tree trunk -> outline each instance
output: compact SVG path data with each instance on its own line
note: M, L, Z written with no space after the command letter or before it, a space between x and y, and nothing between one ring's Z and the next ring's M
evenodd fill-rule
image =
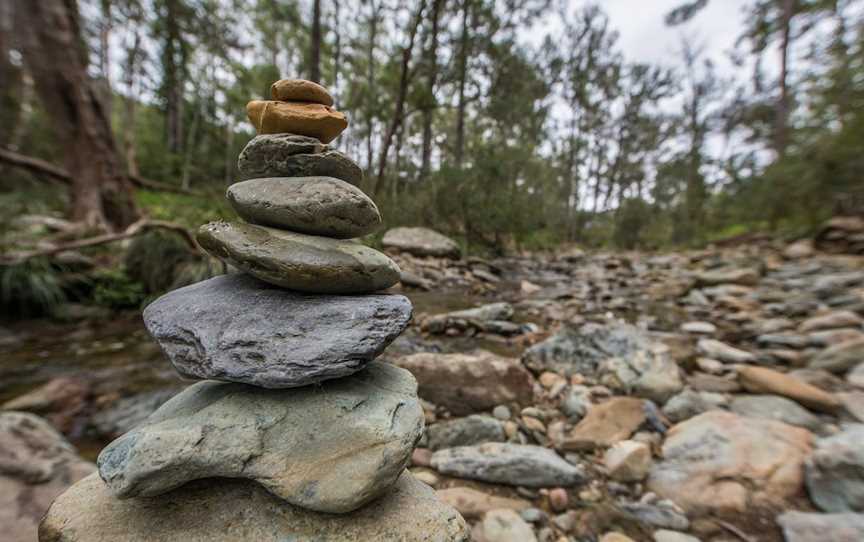
M25 21L20 29L25 36L22 51L25 61L32 72L40 99L53 123L58 140L57 147L64 150L66 168L71 178L70 203L70 215L72 219L93 226L117 231L138 220L140 214L133 200L131 183L122 173L117 157L114 138L111 129L109 112L104 109L95 85L87 73L87 54L82 48L77 3L73 0L14 0Z
M434 114L437 107L435 93L435 88L438 74L437 55L440 14L447 0L434 0L431 16L430 42L426 53L427 85L426 91L427 95L422 114L423 129L422 134L422 155L420 176L421 180L427 180L431 167L432 139L432 126Z
M367 171L370 178L371 176L374 164L373 139L374 119L375 112L374 107L376 91L375 55L374 54L377 37L379 12L381 4L370 1L371 14L369 24L369 40L367 52L367 92L365 101L366 131Z
M382 184L386 168L387 158L392 141L403 120L404 114L404 107L411 76L410 63L416 39L416 35L422 19L422 15L426 4L425 0L420 0L409 31L408 44L403 48L400 72L400 82L393 116L389 126L382 140L382 146L379 157L377 179L372 188L372 194L374 195L378 186Z
M101 0L101 4L102 18L100 22L99 33L100 40L99 57L99 66L103 96L102 98L104 102L106 110L111 111L112 95L112 89L110 73L110 35L112 28L111 0Z
M334 105L338 106L339 90L339 78L341 66L341 33L340 29L341 25L340 0L333 0L334 10L334 24L333 26L335 35L334 46L333 71L334 82L333 83Z
M22 90L24 81L22 69L11 62L9 51L17 47L11 42L14 37L15 3L0 0L0 127L0 147L6 147L14 142L14 135L18 126L21 113L23 109Z
M322 38L321 25L321 0L313 0L313 14L310 41L309 68L309 77L311 81L318 83L321 81L320 64L320 54Z
M165 21L166 32L163 55L164 89L166 104L166 121L167 143L170 152L177 154L181 152L184 139L184 89L186 66L186 47L183 41L179 25L180 9L177 0L166 0L165 4L166 8Z
M138 60L141 50L141 38L136 28L132 46L127 53L127 62L125 68L125 77L126 95L124 101L124 111L123 136L124 150L127 172L130 177L136 177L140 175L137 159L137 128L136 124L138 95L137 90L137 80Z
M788 141L788 118L790 109L788 87L788 74L789 54L791 35L791 22L794 15L795 0L782 0L782 33L780 49L781 61L779 81L780 93L776 108L775 143L775 148L778 156L784 157Z
M471 4L471 0L463 0L462 27L461 31L459 57L458 101L456 138L455 161L457 168L462 168L463 163L465 140L464 136L465 128L466 100L465 91L467 76L467 64L469 44L469 12Z

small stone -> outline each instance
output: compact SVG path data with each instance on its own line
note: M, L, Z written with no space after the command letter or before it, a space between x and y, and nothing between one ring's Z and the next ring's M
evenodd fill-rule
M398 266L384 254L356 242L308 235L243 223L213 222L200 227L197 237L199 244L212 255L266 282L301 292L337 294L366 293L388 288L399 282L400 272Z
M271 96L273 100L293 102L311 102L321 104L327 106L333 106L334 102L333 98L327 90L322 86L312 81L297 79L282 79L271 84Z
M820 330L850 327L859 328L864 323L864 319L854 312L846 310L839 310L820 315L807 319L799 326L799 330L803 332L810 332Z
M587 387L579 385L572 385L564 396L560 406L561 410L568 418L572 422L578 421L584 417L592 405L591 400L591 392Z
M415 448L412 453L411 460L411 465L419 467L430 467L431 463L432 451L426 448Z
M71 542L145 540L149 542L174 542L180 540L197 540L215 542L246 540L260 542L284 542L290 540L333 542L373 541L392 542L423 539L433 532L441 542L470 542L469 530L457 511L439 500L432 489L406 473L401 476L393 488L377 500L348 514L322 514L291 505L268 492L257 484L238 479L211 479L196 481L159 497L128 500L116 500L96 474L79 482L54 501L40 525L40 540L55 542Z
M589 450L599 447L607 447L630 437L646 419L644 409L644 400L626 397L617 397L593 407L577 426L569 433L565 435L564 441L560 443L560 449L568 451L580 451Z
M439 472L453 476L490 482L535 488L563 486L567 487L580 483L584 478L583 470L567 462L551 450L539 446L502 443L488 443L483 445L452 448L438 451L432 456L432 464Z
M157 410L144 424L109 444L98 457L99 475L118 498L148 497L162 494L193 480L218 477L245 478L259 482L273 494L302 508L331 513L346 513L368 503L388 490L406 467L423 428L422 410L416 397L416 383L410 373L384 363L372 363L365 371L317 386L283 390L268 390L239 384L203 382L191 386Z
M723 394L700 391L695 391L690 389L686 389L670 399L663 407L662 412L671 422L676 423L680 422L707 411L722 408L728 405L728 399Z
M312 103L275 101L256 101L247 103L247 114L258 134L266 134L289 133L314 137L325 143L329 143L339 135L348 125L346 117L341 113L328 106Z
M821 509L828 512L864 512L864 449L861 445L864 440L864 425L852 424L836 435L817 440L814 452L806 464L806 482L809 495L815 504Z
M817 369L823 369L835 373L843 373L863 362L864 362L864 339L841 343L831 347L817 354L809 365L810 368Z
M468 487L454 487L438 490L437 495L442 501L458 510L465 517L471 519L482 517L486 512L496 509L510 509L516 511L522 511L527 509L532 505L529 501L492 495Z
M717 329L715 325L709 322L699 321L690 321L692 322L687 322L681 325L681 330L688 333L697 334L711 335L717 332Z
M751 392L773 394L784 396L812 409L830 413L835 412L842 407L841 402L831 394L793 377L764 367L740 366L737 370L738 378L744 388Z
M569 497L566 489L558 487L560 488L552 488L548 493L549 504L552 510L556 512L561 512L567 509L569 504Z
M237 213L249 223L303 233L340 239L360 237L374 231L381 223L381 217L375 204L359 189L341 180L329 177L278 177L247 180L230 186L227 191L227 198Z
M619 506L626 512L641 521L655 527L684 530L689 528L689 519L683 514L671 507L658 504L634 503L623 503Z
M526 428L530 431L536 431L542 433L546 433L546 428L543 422L536 418L528 416L523 416L521 419Z
M428 444L429 448L434 451L439 449L478 444L486 442L502 442L506 440L503 424L494 418L483 415L472 415L467 417L434 424L427 427Z
M412 469L410 472L416 479L432 487L438 484L439 480L438 476L433 472L429 470L421 469Z
M572 511L557 515L552 518L552 522L557 528L566 533L572 532L576 525L578 518L575 511Z
M520 511L520 516L526 521L530 523L539 523L543 522L548 519L548 515L542 510L538 508L533 507L529 507L524 509Z
M534 377L521 365L518 359L506 358L484 351L476 351L471 354L460 354L418 353L392 360L394 364L410 371L418 379L420 396L459 415L488 410L503 403L533 404Z
M790 399L774 395L740 395L734 397L730 405L730 410L742 416L763 418L777 420L788 424L806 428L812 431L819 431L824 423L817 417Z
M608 449L604 456L604 462L609 473L613 479L624 482L631 482L643 480L647 475L652 465L652 455L649 446L643 443L630 440L619 442Z
M418 227L399 227L388 230L382 239L382 247L403 251L418 256L427 256L459 258L461 254L461 249L455 241L431 229Z
M498 405L493 409L492 413L495 418L504 421L506 421L510 419L512 415L511 410L505 405Z
M720 341L712 339L700 339L697 344L697 348L700 353L708 357L728 363L755 363L756 359L755 355L749 352L735 348Z
M412 306L406 297L394 295L335 296L301 294L278 288L245 275L231 274L217 277L169 292L149 305L143 314L146 327L182 376L237 382L272 388L303 386L348 375L358 371L382 352L387 345L405 329L411 317Z
M623 534L616 532L610 532L605 534L600 538L599 542L635 542L631 538Z
M846 513L821 514L796 511L787 511L777 516L777 523L782 527L785 542L857 542L864 539L864 514Z
M517 512L509 509L490 510L485 514L482 523L482 531L483 539L487 542L536 542L536 537L529 524L525 522Z
M696 275L696 281L698 286L709 286L729 284L751 286L758 284L760 280L760 275L755 269L745 268L729 268L719 270L705 271Z
M699 538L683 533L665 529L661 529L653 532L653 538L655 542L700 542Z

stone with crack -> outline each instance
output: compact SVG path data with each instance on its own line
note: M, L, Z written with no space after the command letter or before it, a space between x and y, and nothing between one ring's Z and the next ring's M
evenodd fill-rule
M106 446L98 458L99 473L115 497L148 497L162 494L193 480L213 477L244 478L256 481L273 494L297 506L322 512L347 513L360 507L386 492L402 473L424 428L423 412L416 394L416 382L409 372L383 363L373 363L363 372L317 386L286 390L266 390L242 384L203 382L191 386L161 407L142 425Z
M360 370L383 351L385 347L403 331L411 318L412 306L407 298L397 295L340 296L302 294L278 288L245 275L232 274L214 278L170 292L153 302L144 311L145 325L180 374L187 377L245 383L268 388L298 387L349 375Z

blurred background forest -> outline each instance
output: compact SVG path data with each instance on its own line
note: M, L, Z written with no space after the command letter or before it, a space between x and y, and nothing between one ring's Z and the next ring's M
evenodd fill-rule
M233 215L222 195L235 178L236 156L254 133L245 116L245 102L267 96L270 83L283 76L318 80L331 91L351 126L334 144L365 168L364 190L378 202L387 227L424 224L459 240L470 252L489 255L521 250L555 249L565 244L626 249L693 247L748 232L766 232L791 237L808 233L833 213L858 213L864 205L864 14L858 0L750 0L740 15L746 26L729 55L738 68L733 77L718 71L697 37L682 34L675 67L634 63L622 55L617 34L600 4L574 6L559 0L254 0L7 0L0 3L0 226L3 258L0 273L5 309L25 312L69 293L68 281L60 288L52 271L84 264L72 257L62 262L57 248L102 247L99 270L79 286L109 305L136 306L144 296L215 273L213 262L196 255L188 232L209 219ZM683 1L665 16L670 34L705 9L710 0ZM136 238L122 263L104 240Z

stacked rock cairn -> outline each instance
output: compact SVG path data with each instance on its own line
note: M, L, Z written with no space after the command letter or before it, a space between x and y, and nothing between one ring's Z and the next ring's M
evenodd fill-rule
M382 221L377 207L358 187L363 172L352 160L326 146L348 126L345 116L333 109L333 99L323 86L304 80L280 80L271 86L273 100L249 102L246 112L259 133L240 154L238 169L245 180L229 186L227 197L244 222L214 222L201 227L197 240L208 252L243 272L213 278L166 294L144 309L144 324L181 375L200 380L171 399L139 426L108 445L98 457L98 473L80 481L55 501L40 526L40 540L160 540L385 540L462 541L470 538L463 518L405 470L425 424L414 378L408 371L373 360L407 327L413 310L405 296L373 293L396 284L400 269L387 256L350 239L371 233Z

